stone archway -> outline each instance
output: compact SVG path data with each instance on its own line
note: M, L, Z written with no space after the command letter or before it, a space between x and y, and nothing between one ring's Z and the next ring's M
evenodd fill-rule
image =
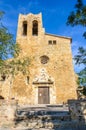
M51 103L51 99L52 95L51 90L53 88L54 82L53 78L47 74L46 69L45 70L44 68L40 70L40 74L35 77L33 81L34 87L35 87L37 91L36 90L37 93L35 94L36 96L37 101L36 99L37 103L38 104L50 104Z

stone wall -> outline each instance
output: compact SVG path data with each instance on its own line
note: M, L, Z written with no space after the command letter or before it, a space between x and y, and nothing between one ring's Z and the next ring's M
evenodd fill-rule
M17 93L19 100L26 98L25 99L25 101L30 104L38 104L38 87L41 86L48 86L50 89L50 104L59 104L65 102L67 102L68 99L75 99L77 98L76 91L77 86L76 83L75 74L73 68L72 60L71 45L71 38L70 38L59 36L48 34L46 34L43 27L42 18L42 14L33 15L33 14L24 15L20 14L19 16L18 25L17 37L17 41L20 45L22 49L22 51L20 55L20 57L25 56L27 56L31 58L31 64L29 68L30 72L30 76L29 74L30 80L28 85L26 85L22 79L20 84L17 80L19 80L17 77L15 81L16 82L13 88L13 91L14 97ZM39 84L33 84L35 78L39 76L43 69L44 71L45 69L45 73L50 77L53 79L53 84L48 84L45 80L46 84L43 84L43 82ZM38 22L38 36L33 36L32 33L32 24L33 20L37 20ZM25 19L28 23L28 25L27 36L23 36L22 33L22 24ZM47 64L42 64L40 60L40 57L44 55L50 58ZM16 92L16 88L20 88L20 87L24 90L21 94L25 95L21 97L19 90L21 91L20 89L17 91ZM56 44L49 45L49 40L54 41L56 41Z
M81 121L86 122L86 99L82 99L84 100L69 100L68 103L69 107L69 111L71 115L71 119L77 121Z
M29 81L28 85L26 79L27 77L20 74L16 75L13 82L12 87L9 87L9 84L6 79L6 81L0 85L1 88L2 86L2 91L1 95L6 98L8 97L10 91L11 98L13 98L18 99L20 104L38 104L38 89L40 86L45 87L49 87L49 92L50 104L60 104L64 102L66 103L68 99L75 99L77 98L76 89L77 87L75 75L72 62L71 42L71 38L67 37L59 36L54 35L45 33L42 22L42 15L41 13L36 15L32 14L23 15L21 14L19 15L18 24L17 36L16 40L18 44L19 43L22 50L19 56L20 58L25 57L29 57L31 61L30 67L29 65L28 67L29 71L30 71L29 77ZM33 36L32 33L32 23L34 20L38 21L38 36ZM27 34L25 37L23 34L23 22L26 21L27 21ZM42 56L47 56L49 59L47 63L42 65L40 57ZM41 73L44 69L44 78L42 75L42 79L40 83L34 84L34 80L38 78L40 75L40 80L41 78ZM47 76L52 78L52 84L46 80L46 74ZM49 44L49 40L54 41L56 41L56 44Z
M0 100L0 127L6 128L7 127L13 127L14 125L14 121L17 104L17 101L11 100Z
M11 129L18 130L24 130L28 129L35 130L33 129L40 130L86 130L86 100L82 101L77 101L73 100L68 102L69 104L69 112L66 106L59 105L55 106L54 105L49 106L49 105L44 107L30 106L18 106L17 102L14 100L9 100L11 101L5 100L0 100L0 130L13 130Z

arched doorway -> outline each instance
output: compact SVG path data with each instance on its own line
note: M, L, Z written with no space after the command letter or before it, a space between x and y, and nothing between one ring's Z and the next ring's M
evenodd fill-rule
M51 99L52 95L51 90L53 86L54 82L51 77L52 76L50 76L47 74L45 69L41 69L40 72L40 74L35 78L33 82L34 86L34 87L36 90L35 89L36 94L35 92L36 97L35 95L36 101L39 105L40 104L50 104L51 103Z

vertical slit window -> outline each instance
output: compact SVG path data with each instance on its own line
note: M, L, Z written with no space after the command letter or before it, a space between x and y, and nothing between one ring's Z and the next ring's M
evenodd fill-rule
M29 84L29 76L27 76L27 84Z
M24 21L23 24L23 35L26 36L27 34L27 21Z
M38 23L35 19L33 22L32 30L32 34L33 36L37 36L38 34Z

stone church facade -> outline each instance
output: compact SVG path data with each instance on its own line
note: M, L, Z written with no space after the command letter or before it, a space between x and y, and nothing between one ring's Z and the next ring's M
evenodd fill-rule
M30 13L30 14L25 15L21 14L19 16L18 24L17 37L17 41L20 45L22 50L20 54L20 58L24 57L28 57L31 59L31 63L29 67L28 67L30 72L28 76L24 76L20 74L16 76L13 82L13 85L11 89L11 98L13 98L18 99L19 103L28 104L60 104L64 102L66 103L68 99L77 99L76 88L77 87L75 75L72 62L71 43L72 39L68 37L54 35L52 34L45 33L45 29L43 28L42 19L42 15L41 13L36 15ZM3 86L2 97L3 95L6 99L8 96L9 88L9 84L6 80ZM8 86L7 88L5 87Z

